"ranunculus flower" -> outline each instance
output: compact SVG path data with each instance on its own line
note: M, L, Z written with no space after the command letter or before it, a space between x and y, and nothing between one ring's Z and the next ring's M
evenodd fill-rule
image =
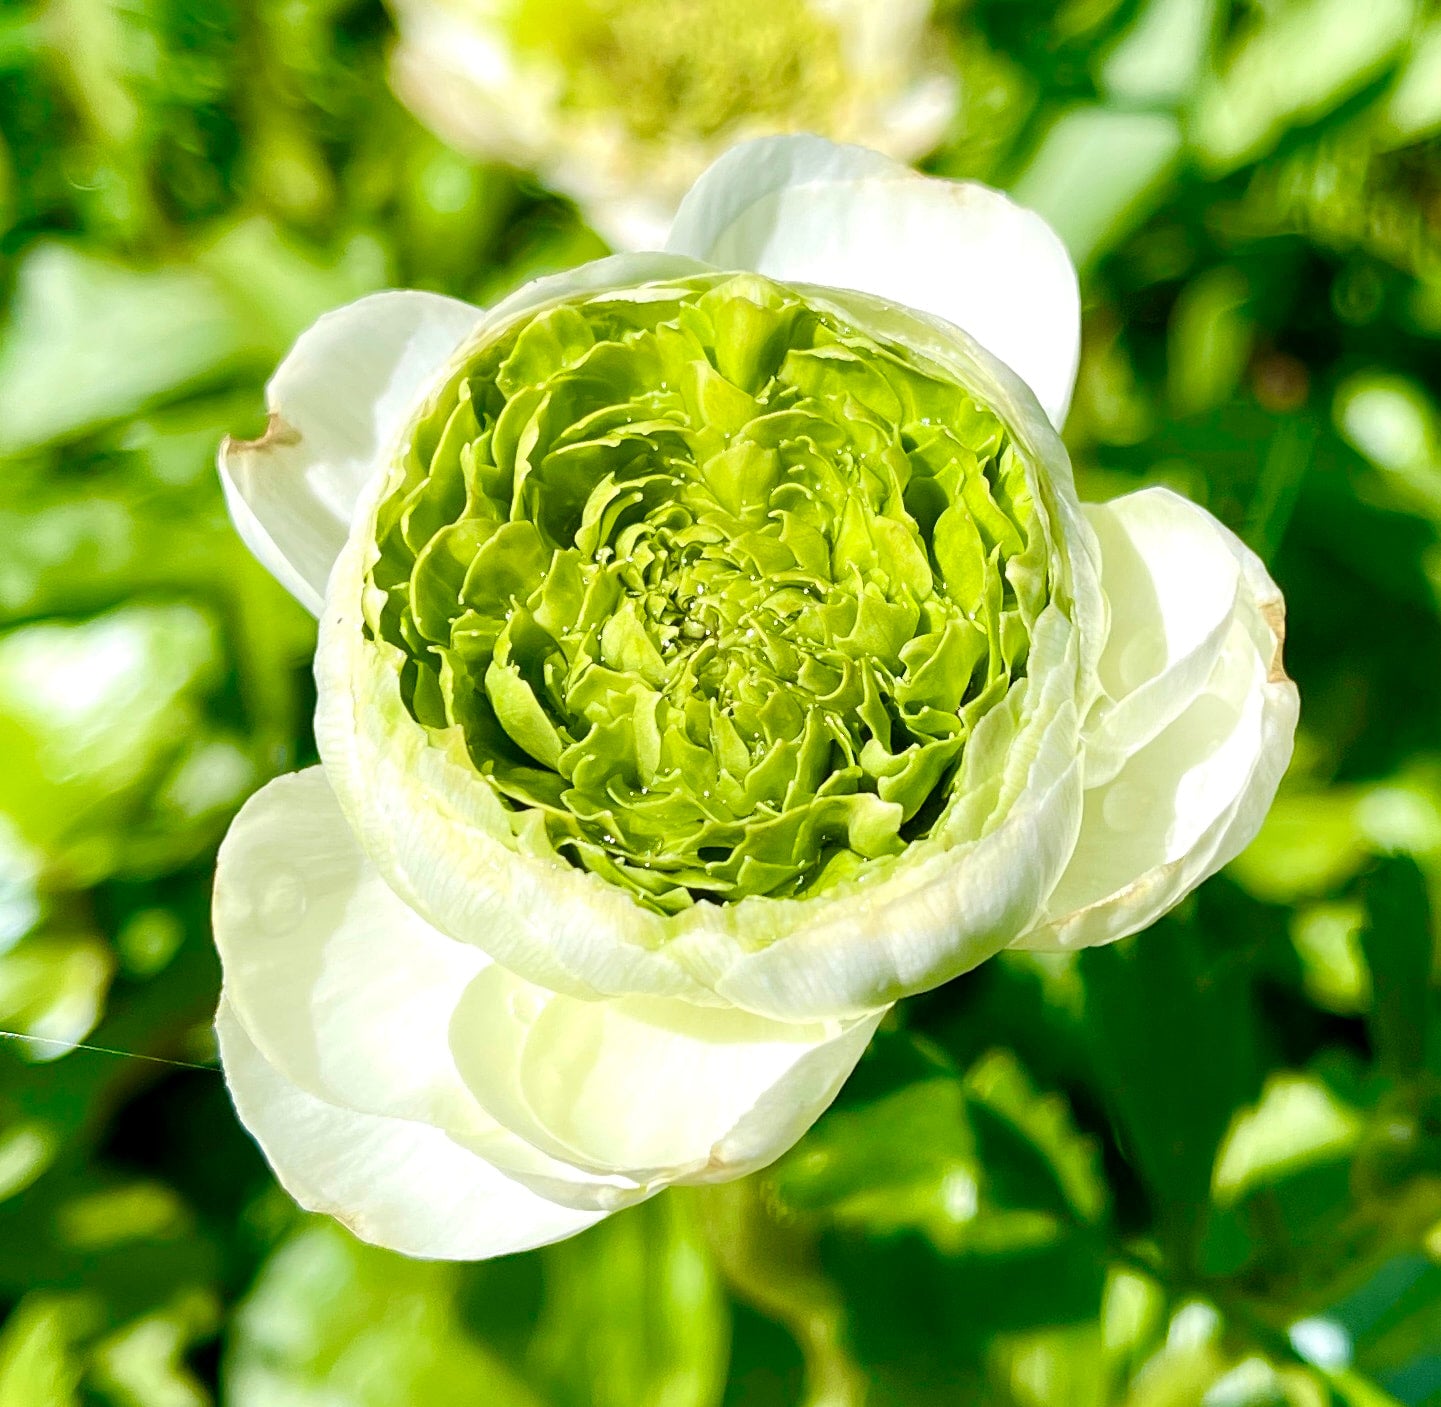
M809 131L874 147L906 162L932 151L956 112L959 87L929 0L501 0L389 0L400 35L391 67L393 88L416 115L446 140L471 154L537 171L549 185L574 199L591 222L617 249L659 248L682 197L707 165L736 142L776 132Z
M220 855L214 918L226 985L217 1028L235 1105L292 1195L372 1240L418 1256L483 1257L566 1236L670 1183L733 1179L789 1148L838 1091L890 1002L954 978L1008 945L1069 949L1140 930L1241 849L1256 831L1289 757L1298 699L1281 666L1283 603L1259 561L1206 512L1162 489L1082 508L1057 434L1076 368L1080 315L1073 267L1046 225L993 190L920 177L877 154L809 138L774 138L735 149L707 173L683 204L665 253L619 256L531 284L489 312L422 292L379 294L325 317L301 338L271 384L268 434L224 449L220 467L237 527L264 564L319 617L317 767L270 783L238 816Z

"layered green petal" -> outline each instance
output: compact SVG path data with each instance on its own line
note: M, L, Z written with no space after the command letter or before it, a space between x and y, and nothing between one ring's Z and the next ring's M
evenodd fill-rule
M464 356L419 419L376 511L364 625L395 665L404 709L439 742L461 735L468 764L500 801L515 848L591 870L656 913L677 913L699 900L812 896L928 834L944 814L973 727L1025 676L1033 628L1049 597L1048 551L1020 455L999 417L935 367L758 276L707 275L651 285L641 295L582 297L523 318Z
M672 255L613 259L531 287L489 314L411 421L368 491L328 583L317 657L317 739L328 778L368 857L396 893L439 931L477 946L532 983L583 998L645 994L740 1008L787 1022L856 1017L966 971L1035 925L1073 847L1081 815L1080 727L1095 697L1106 628L1095 538L1078 507L1064 449L1024 384L954 325L862 294L722 275ZM748 695L718 661L717 626L762 674ZM677 808L660 846L628 854L617 842L642 835L647 806ZM777 745L761 749L734 724L735 705L762 717ZM766 606L784 623L813 621L809 637L743 620ZM693 832L703 825L733 844L701 854ZM587 475L562 473L574 455L600 458ZM671 582L706 586L678 610ZM979 575L968 516L984 551ZM779 600L753 594L763 577Z

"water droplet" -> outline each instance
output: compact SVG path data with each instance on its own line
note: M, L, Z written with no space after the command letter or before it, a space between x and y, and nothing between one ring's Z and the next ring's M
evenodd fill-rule
M1151 811L1154 797L1152 789L1140 783L1122 779L1112 784L1107 790L1101 804L1102 817L1108 828L1119 833L1129 833L1142 829L1152 820Z
M308 907L307 893L304 881L299 871L288 866L282 866L273 872L257 904L257 918L260 926L268 932L277 935L290 933L299 925Z
M548 997L538 989L526 987L512 991L507 998L506 1005L512 1017L519 1022L528 1025L539 1017L547 1003Z
M1133 632L1124 645L1116 668L1121 687L1128 691L1137 687L1159 671L1166 664L1167 646L1164 632L1157 626Z

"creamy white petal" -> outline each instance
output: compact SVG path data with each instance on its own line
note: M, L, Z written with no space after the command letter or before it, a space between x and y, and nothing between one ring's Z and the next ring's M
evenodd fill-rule
M1100 526L1103 586L1113 601L1129 591L1158 614L1169 606L1191 617L1178 625L1154 619L1148 628L1127 603L1131 629L1153 632L1144 657L1155 666L1165 652L1153 639L1204 641L1211 633L1207 607L1185 602L1168 588L1154 589L1170 571L1163 561L1171 553L1179 563L1202 561L1195 539L1206 533L1236 571L1231 584L1220 586L1218 596L1234 591L1233 608L1204 686L1192 691L1185 667L1176 671L1174 682L1186 703L1156 732L1154 709L1141 709L1134 748L1117 769L1108 758L1100 784L1088 787L1080 836L1070 865L1050 900L1047 920L1017 945L1034 948L1069 948L1111 941L1147 926L1247 845L1260 827L1291 756L1299 699L1281 664L1285 614L1279 593L1256 556L1203 510L1174 494L1153 490L1091 512L1093 524L1110 512L1126 525ZM1127 636L1114 630L1106 654L1127 649ZM1166 678L1165 668L1140 672L1143 681ZM1201 597L1215 584L1196 578L1192 590ZM1126 672L1113 661L1101 671L1115 679ZM1207 559L1224 583L1229 575Z
M477 1102L458 1073L448 1039L450 1020L463 993L489 960L478 948L449 939L427 924L391 892L365 857L342 815L320 767L272 781L244 807L221 846L214 899L214 929L231 1013L270 1066L314 1099L358 1113L430 1124L547 1198L580 1209L611 1210L649 1195L635 1178L595 1176L556 1162L497 1123Z
M238 533L258 559L312 614L319 614L329 570L345 541L357 501L425 389L483 314L471 305L430 293L410 291L374 294L325 315L300 337L266 388L270 420L265 435L257 441L224 441L218 465L227 503Z
M339 1109L299 1089L266 1061L223 999L215 1024L229 1089L240 1119L259 1144L282 1186L303 1207L335 1217L363 1240L414 1257L471 1260L511 1253L562 1239L594 1224L606 1213L565 1207L540 1197L430 1126Z
M1086 727L1086 786L1095 787L1112 777L1130 756L1177 717L1207 684L1232 628L1243 583L1241 563L1211 516L1168 490L1151 487L1104 504L1085 505L1083 510L1099 541L1109 619L1106 645L1097 664L1104 697L1093 710Z
M862 291L937 316L965 330L1026 382L1057 427L1063 422L1074 385L1080 347L1080 305L1076 273L1062 242L1040 217L984 185L925 177L874 151L807 136L762 138L731 149L700 178L680 207L666 247L724 268L759 272L777 279Z
M495 1119L550 1156L598 1174L622 1173L644 1183L708 1181L734 1177L771 1162L795 1142L833 1098L864 1049L884 1012L875 1012L853 1022L781 1023L731 1009L695 1006L682 1001L640 997L596 1002L545 992L492 965L473 982L456 1011L450 1034L458 1066L476 1097Z
M297 1085L330 1102L369 1114L412 1119L460 1130L474 1126L479 1112L456 1072L445 1033L457 1001L488 960L480 950L440 934L393 894L361 851L319 766L274 780L251 798L234 821L219 852L213 904L213 927L230 1005L266 1058Z

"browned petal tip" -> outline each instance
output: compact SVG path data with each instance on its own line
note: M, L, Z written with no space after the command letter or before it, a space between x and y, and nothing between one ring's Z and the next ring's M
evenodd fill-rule
M1268 670L1268 683L1290 682L1283 663L1283 653L1286 634L1286 624L1284 602L1277 596L1260 604L1261 613L1275 639L1275 646Z
M222 443L222 452L259 453L279 447L298 443L301 437L299 431L283 419L278 412L271 411L268 416L266 427L261 437L251 440L239 440L227 435Z

